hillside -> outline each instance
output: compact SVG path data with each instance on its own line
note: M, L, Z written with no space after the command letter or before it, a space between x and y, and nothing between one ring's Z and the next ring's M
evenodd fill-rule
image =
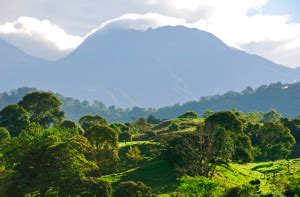
M39 75L39 71L45 68L49 63L48 61L37 58L26 54L22 51L5 41L0 39L0 78L1 76L0 90L6 90L24 86L25 85L30 86L34 86L40 83L43 77Z
M249 88L239 93L237 92L229 92L223 95L219 95L203 97L197 101L192 101L179 105L169 106L157 109L151 108L147 109L138 107L124 109L113 106L108 106L100 101L91 102L78 100L58 94L63 104L63 107L68 117L74 120L79 120L79 118L86 114L99 114L107 118L111 122L129 122L133 121L133 118L142 117L146 117L152 114L160 118L174 118L182 114L187 111L194 111L201 115L208 110L218 111L235 109L244 112L258 111L259 112L267 112L273 109L278 110L283 115L287 117L296 117L300 115L300 106L299 102L300 96L300 83L286 84L277 83L266 86L261 86L256 89ZM33 88L19 88L17 90L0 94L0 109L7 105L17 103L25 95L30 92L38 90Z

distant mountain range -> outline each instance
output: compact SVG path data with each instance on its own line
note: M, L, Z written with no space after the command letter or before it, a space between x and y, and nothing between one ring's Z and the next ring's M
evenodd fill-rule
M254 87L279 81L292 83L300 80L300 69L291 69L274 63L258 56L248 54L244 52L227 46L214 35L197 29L193 29L180 26L172 27L167 26L159 28L142 31L127 29L101 29L86 39L84 43L68 56L56 62L49 62L31 57L1 41L0 46L0 59L1 78L5 82L0 84L0 90L6 90L23 86L29 86L41 89L48 89L81 99L100 100L105 103L120 106L130 106L155 107L171 105L177 103L181 103L191 100L196 100L205 95L221 94L231 90L240 91L249 86Z
M227 94L203 97L199 100L191 101L185 103L181 105L166 106L158 109L134 107L129 109L123 109L112 106L108 106L99 101L90 102L78 100L58 94L56 95L62 100L62 107L68 118L78 121L81 117L87 114L91 114L104 116L109 122L130 122L139 117L146 117L153 115L159 118L167 119L177 117L188 111L194 111L201 115L208 110L218 111L227 110L239 110L246 113L255 111L260 112L267 112L275 109L279 111L283 116L292 118L300 116L300 82L292 84L273 83L275 84L265 85L261 86L256 89L248 88L239 93L237 92L227 92ZM34 88L19 88L10 92L0 93L0 110L10 104L14 104L20 101L24 95L38 90Z

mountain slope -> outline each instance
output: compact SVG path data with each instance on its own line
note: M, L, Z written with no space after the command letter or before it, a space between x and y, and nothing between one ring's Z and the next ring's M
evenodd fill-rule
M64 85L68 86L66 94L78 96L82 92L88 98L96 98L108 104L114 104L122 106L162 106L197 99L201 96L223 93L230 90L239 91L249 86L256 87L260 85L279 81L286 82L293 82L300 79L299 72L277 64L257 56L253 55L228 47L212 34L199 30L178 26L176 27L165 27L144 31L117 29L101 30L92 35L76 50L70 55L57 63L58 68L65 70L60 77L64 79L65 73L74 77L65 81Z
M43 77L39 74L41 70L50 63L41 59L36 58L26 54L12 45L3 40L0 39L0 75L1 81L0 86L0 90L4 91L5 90L16 88L26 85L29 86L33 85L34 86L38 85Z

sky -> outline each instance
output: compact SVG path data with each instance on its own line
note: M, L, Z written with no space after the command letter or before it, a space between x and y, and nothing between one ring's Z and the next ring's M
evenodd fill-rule
M104 28L113 27L131 28L141 30L168 25L183 25L211 32L228 45L245 51L249 53L260 55L277 63L292 67L300 67L300 0L294 0L183 0L84 0L6 0L0 0L0 38L7 41L31 55L51 60L56 60L67 55L82 43L84 39L96 31L100 31Z

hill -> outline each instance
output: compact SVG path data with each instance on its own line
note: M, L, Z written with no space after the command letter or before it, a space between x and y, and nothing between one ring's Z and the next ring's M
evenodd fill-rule
M84 115L89 114L99 114L107 118L109 122L129 122L133 121L133 118L144 117L151 115L161 118L174 118L188 111L194 111L201 115L208 110L218 111L235 109L246 113L251 111L266 112L276 108L283 116L292 118L300 115L300 106L299 102L300 96L300 83L289 84L275 83L268 86L264 85L259 87L256 89L248 88L241 92L231 92L221 95L203 97L197 101L192 101L182 104L178 104L157 109L153 108L149 108L147 109L139 107L128 108L124 109L106 105L100 101L89 102L71 98L72 97L65 97L61 94L57 94L60 98L63 104L63 108L66 113L67 117L72 119L77 120ZM0 94L0 109L10 104L14 104L21 100L22 97L30 92L37 91L37 89L31 88L20 88L13 91Z

